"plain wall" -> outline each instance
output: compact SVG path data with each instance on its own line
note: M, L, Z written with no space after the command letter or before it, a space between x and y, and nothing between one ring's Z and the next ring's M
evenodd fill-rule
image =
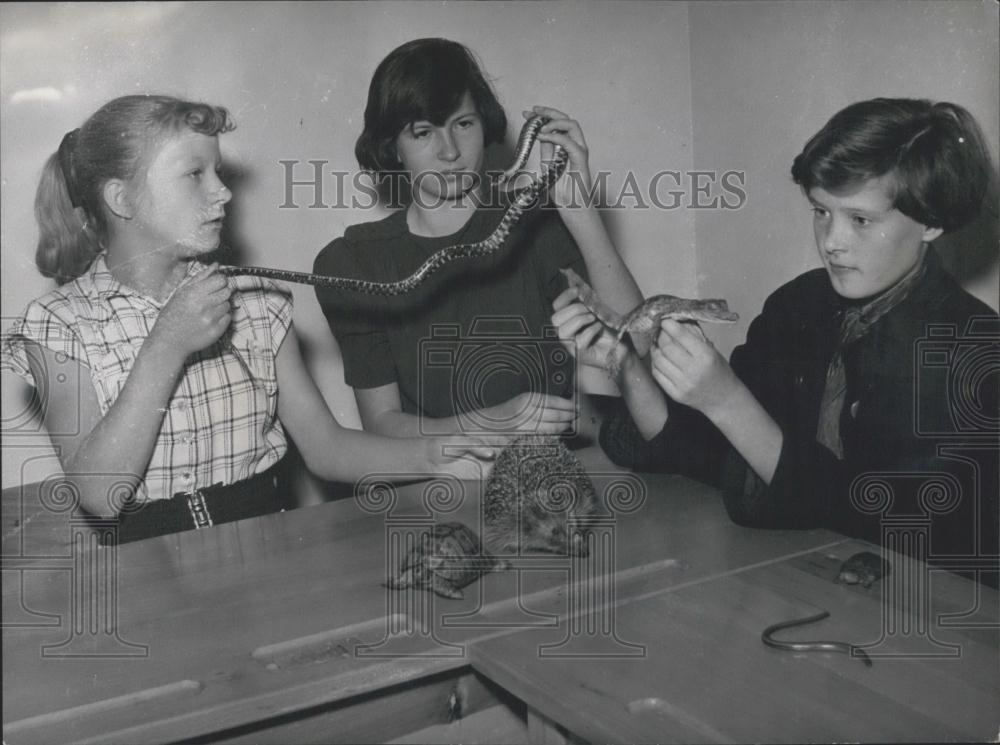
M645 294L725 297L742 318L737 325L707 329L724 353L740 342L768 292L805 270L818 266L807 205L787 174L793 156L830 115L849 102L881 94L951 99L977 115L996 155L998 148L997 4L945 2L447 3L0 4L0 308L4 330L27 302L53 286L34 270L33 193L41 165L63 136L106 100L125 93L162 92L224 104L235 113L240 128L222 138L223 157L237 178L226 238L242 262L307 271L317 251L351 224L382 217L380 209L310 208L313 193L300 186L292 193L300 208L287 210L284 160L301 161L294 178L309 178L308 160L326 160L326 168L354 172L353 146L359 132L369 78L381 57L405 40L439 35L465 42L478 53L508 111L512 143L524 108L536 103L557 106L580 120L589 143L592 171L609 171L605 193L607 225ZM3 486L41 479L58 467L46 437L26 415L27 385L3 372ZM352 391L343 384L340 356L310 287L295 286L295 319L311 369L333 412L349 427L358 423ZM968 289L997 307L996 202L992 199L991 214L944 246L947 260ZM745 172L746 202L737 209L695 209L689 205L719 196L717 183L708 197L694 195L688 172ZM658 172L682 173L680 205L671 208L670 180L660 180L660 209L645 190ZM324 203L338 202L335 179L324 179ZM631 178L640 196L619 198Z

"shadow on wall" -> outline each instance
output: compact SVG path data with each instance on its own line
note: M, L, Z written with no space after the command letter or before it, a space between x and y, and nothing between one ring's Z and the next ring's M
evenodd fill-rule
M248 243L240 231L240 225L244 223L240 218L242 201L240 196L253 187L256 179L253 171L245 165L230 161L224 161L222 179L234 196L225 206L226 214L219 249L199 259L207 264L214 262L231 265L242 265L246 259L246 251L243 247Z
M977 218L963 228L951 234L943 236L934 243L945 267L962 285L983 275L988 274L1000 255L1000 184L1000 177L995 170L991 185L984 199L983 206Z
M9 435L21 436L28 435L44 434L45 430L42 421L41 395L37 389L11 373L9 386L16 392L11 395L13 413L5 408L3 419L3 429L5 437Z

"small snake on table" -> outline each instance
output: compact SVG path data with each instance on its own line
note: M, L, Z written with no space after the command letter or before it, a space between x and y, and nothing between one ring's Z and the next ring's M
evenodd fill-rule
M499 250L514 227L529 208L534 205L540 195L552 186L565 171L568 161L568 151L556 144L552 160L543 164L542 175L534 177L529 185L515 192L513 200L498 225L488 237L476 243L452 245L437 251L408 277L393 282L380 282L253 266L220 266L220 272L230 276L252 276L350 291L369 295L396 296L412 291L438 270L456 259L487 256ZM516 175L521 173L542 126L549 122L551 118L537 115L527 120L520 134L513 164L497 178L498 183L510 183Z
M778 623L767 627L762 633L762 642L771 647L783 650L805 652L811 651L840 652L853 656L860 657L866 666L871 667L873 662L864 649L845 642L827 641L801 642L784 642L773 639L772 635L779 630L820 621L830 616L830 612L825 611L806 618Z

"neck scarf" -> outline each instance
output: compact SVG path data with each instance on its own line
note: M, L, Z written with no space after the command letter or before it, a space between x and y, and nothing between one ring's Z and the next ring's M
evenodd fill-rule
M843 354L846 347L867 334L872 327L886 314L903 301L924 274L925 260L921 260L901 279L893 286L865 304L847 308L842 322L837 345L828 368L815 440L830 450L839 460L843 460L843 445L840 434L840 424L847 388Z

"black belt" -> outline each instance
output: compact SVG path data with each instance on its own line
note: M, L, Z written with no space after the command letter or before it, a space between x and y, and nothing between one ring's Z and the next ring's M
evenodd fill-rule
M189 492L176 493L172 498L127 505L118 516L116 530L102 532L102 545L122 544L162 535L196 529L294 508L296 504L290 490L280 487L279 471L281 462L266 471L230 485L219 484Z

